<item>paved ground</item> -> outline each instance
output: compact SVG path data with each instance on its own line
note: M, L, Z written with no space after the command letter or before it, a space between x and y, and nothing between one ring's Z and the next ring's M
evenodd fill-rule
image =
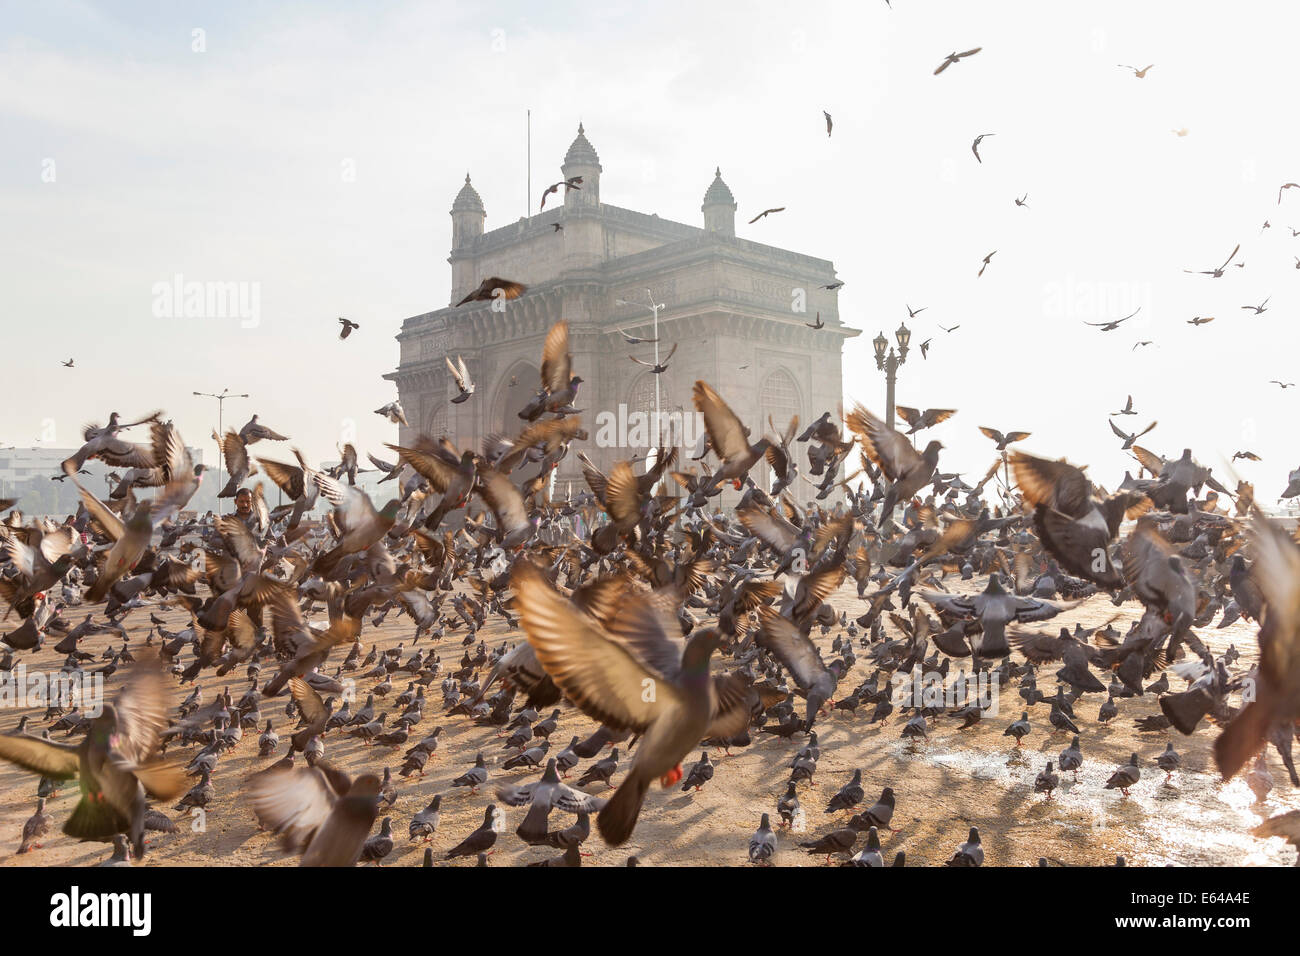
M1133 718L1159 712L1153 697L1121 702L1121 717L1104 726L1095 719L1104 697L1090 694L1076 705L1086 762L1077 783L1067 778L1051 803L1032 793L1034 776L1069 743L1064 734L1049 734L1046 703L1031 712L1033 731L1019 752L1002 730L1020 714L1021 700L1014 687L1002 689L1000 714L962 733L946 718L915 752L899 736L900 720L870 727L867 710L825 718L818 724L823 752L815 782L800 788L808 832L780 836L779 865L820 865L824 858L800 851L796 844L841 825L844 817L822 813L828 799L861 767L869 804L887 784L897 792L896 833L883 835L886 856L905 849L910 864L940 864L974 825L980 826L989 865L1031 865L1041 856L1067 864L1105 864L1121 853L1138 865L1290 865L1295 854L1279 840L1260 841L1247 833L1262 817L1300 806L1276 757L1268 758L1278 786L1262 807L1240 779L1224 787L1212 771L1210 748L1217 730L1205 724L1194 737L1136 731ZM619 865L634 853L646 864L736 865L744 862L748 837L784 790L788 759L802 744L767 736L719 761L715 779L698 794L652 789L630 844L615 850L604 846L593 830L588 864ZM399 797L392 813L398 844L387 864L420 865L423 850L406 842L408 820L436 793L444 793L441 825L432 845L439 858L480 823L496 781L527 782L537 772L500 771L503 749L496 730L441 715L441 694L434 683L426 716L413 732L415 740L440 723L444 734L424 778L398 779ZM163 807L181 826L179 834L154 834L145 865L265 865L285 862L271 836L259 831L244 790L246 776L276 759L256 757L256 733L247 733L236 751L222 758L213 779L219 794L200 833L190 815ZM34 809L37 778L6 764L0 769L0 863L7 865L86 865L107 857L110 847L73 841L57 831L78 800L75 785L49 803L56 823L41 849L16 857L23 823ZM400 767L403 750L376 747L330 734L327 759L352 772ZM513 833L524 810L506 809L508 830L498 841L492 865L531 862L556 851L526 847ZM1143 760L1143 776L1129 799L1103 789L1104 780L1135 749ZM364 645L411 647L412 623L390 616L383 626L363 631ZM489 786L476 795L449 786L482 749L492 764ZM1233 640L1247 661L1255 654L1254 625L1240 623L1225 630L1200 632L1216 648ZM1060 623L1100 623L1116 611L1103 595L1057 618ZM565 709L552 753L594 726L577 711ZM1167 785L1152 761L1172 738L1185 768ZM236 700L248 686L241 671L218 679L209 670L201 683L207 699L227 684ZM491 646L523 639L496 618L482 634ZM449 632L438 647L445 664L460 659L462 633ZM833 597L834 606L859 615L863 605L847 586ZM129 617L132 647L142 644L149 627L146 612ZM26 657L29 667L58 668L62 658L49 649ZM262 710L282 734L291 726L281 706L266 704ZM864 655L840 687L854 687L869 671ZM83 647L98 657L112 636L87 639ZM0 728L11 729L23 712L0 713ZM165 612L170 630L185 625L179 612ZM828 655L833 635L816 638ZM557 810L552 826L573 822ZM121 681L121 671L108 682L110 696ZM357 694L364 696L374 681L360 681ZM394 680L394 696L405 688L405 681ZM176 703L190 690L176 687ZM1039 685L1051 691L1050 676Z

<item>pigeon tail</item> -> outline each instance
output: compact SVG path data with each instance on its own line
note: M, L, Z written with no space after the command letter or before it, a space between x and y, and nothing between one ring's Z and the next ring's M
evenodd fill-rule
M606 806L601 809L597 817L598 827L607 844L611 846L619 846L628 840L636 824L644 798L649 788L650 781L633 772L627 777Z
M1260 699L1248 704L1231 722L1215 742L1214 749L1216 762L1224 781L1229 780L1259 751L1266 741L1268 726L1271 721L1270 710Z

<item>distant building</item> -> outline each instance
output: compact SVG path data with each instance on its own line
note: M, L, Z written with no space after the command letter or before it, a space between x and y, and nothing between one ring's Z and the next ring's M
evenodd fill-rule
M76 512L80 500L75 484L63 478L62 462L76 453L77 448L56 448L44 446L32 446L23 448L0 448L0 498L17 499L17 507L27 514L60 517ZM84 469L88 474L78 476L78 480L91 492L105 499L118 481L108 481L109 475L123 476L128 469L113 468L96 459L85 462ZM189 451L195 465L203 463L202 449L190 447ZM138 497L151 497L153 492L149 489L137 489Z
M596 447L598 415L654 411L656 377L662 413L693 414L692 385L699 378L715 387L751 431L752 438L786 427L792 415L805 423L842 402L841 352L845 340L860 333L840 321L832 262L735 237L736 202L718 170L704 194L700 227L603 203L600 159L581 126L561 165L562 178L582 177L581 187L548 197L546 210L485 233L486 208L468 175L452 206L451 306L406 319L399 335L400 365L385 377L394 381L411 425L400 430L403 443L418 434L447 435L460 447L479 447L485 434L515 434L524 423L516 415L538 390L541 347L548 328L563 318L569 322L574 371L584 379L576 402L591 440L581 446L605 469L618 459L646 453L645 447ZM524 282L529 290L516 301L453 306L490 275ZM618 331L647 340L653 337L648 291L664 307L658 315L661 357L676 343L678 351L661 376L629 360L629 354L649 363L655 357L653 344L630 345ZM455 389L443 358L461 356L478 389L467 402L452 405ZM572 455L559 468L558 481L582 481Z
M0 496L13 497L11 489L39 477L47 478L51 475L63 473L59 470L60 463L76 451L74 450L34 446L25 448L8 448L0 449Z

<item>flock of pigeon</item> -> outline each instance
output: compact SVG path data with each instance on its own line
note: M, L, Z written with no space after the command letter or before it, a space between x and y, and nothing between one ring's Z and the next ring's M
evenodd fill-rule
M1042 704L1051 728L1073 740L1033 783L1046 800L1086 760L1085 697L1101 700L1098 722L1114 719L1122 699L1154 694L1162 712L1142 721L1190 735L1207 721L1219 727L1213 753L1223 779L1264 768L1262 749L1272 742L1298 786L1290 754L1300 708L1300 544L1256 508L1248 485L1231 494L1188 451L1168 459L1133 444L1142 471L1107 491L1077 465L1014 451L1026 432L981 429L996 446L993 464L976 486L940 468L941 443L915 448L911 436L953 417L954 410L910 410L906 435L862 408L757 436L703 380L692 392L708 436L692 453L664 448L641 474L625 459L603 474L586 455L566 322L545 335L539 388L514 437L491 436L478 451L429 434L369 459L395 490L380 507L358 486L355 448L329 470L262 450L289 440L256 420L220 436L234 513L196 517L185 509L204 476L164 413L91 427L62 469L75 483L83 462L97 457L127 475L105 501L80 485L81 509L65 523L26 518L2 501L0 593L16 626L2 636L4 672L55 639L65 675L121 674L113 701L96 714L54 704L0 736L0 756L37 776L38 809L25 828L22 851L33 849L52 824L45 801L75 777L81 797L61 827L72 838L115 843L114 864L143 858L147 830L177 828L155 801L189 814L210 804L227 753L254 748L266 765L242 782L259 825L306 865L380 864L395 848L392 809L400 786L422 778L450 721L477 729L452 790L476 792L496 779L479 828L457 837L444 856L487 860L505 827L505 807L528 807L514 833L524 844L560 850L537 865L579 865L593 826L609 847L627 843L655 782L693 792L727 770L710 752L748 747L761 736L785 746L772 799L747 847L750 862L774 863L781 829L806 829L802 801L822 753L816 723L828 714L864 725L900 718L902 736L921 746L938 721L987 719L996 700L921 700L896 678L926 673L947 684L981 675L1018 690L1024 710L1004 731L1020 744ZM897 797L889 787L870 806L859 769L824 808L848 821L798 847L855 865L880 867ZM1098 592L1142 608L1131 628L1032 628ZM1258 623L1259 662L1245 669L1234 646L1216 657L1195 631L1242 618ZM1105 783L1126 797L1148 763L1172 775L1181 762L1171 741L1162 754L1132 758ZM329 751L346 737L366 741L379 764L353 777L330 763ZM365 652L365 628L408 617L412 645ZM438 832L443 792L408 819L409 840L430 842ZM551 473L572 454L589 488L556 497ZM576 709L600 726L552 754L551 741ZM1300 842L1300 812L1269 819L1256 832ZM986 857L975 827L946 862L979 866ZM159 634L131 647L124 624L147 609ZM205 700L196 680L211 673L248 683ZM836 613L828 601L841 587L861 601L861 616ZM496 618L518 637L489 647L481 632ZM790 491L801 480L817 486L817 501L800 508ZM190 626L167 632L158 610L185 612ZM110 633L100 668L81 642ZM762 461L774 482L764 492L751 474ZM716 505L723 488L742 493L733 510ZM284 495L271 509L261 474ZM397 402L376 413L404 421ZM145 442L125 438L130 428L148 428Z
M1025 709L1003 731L1020 748L1037 705L1048 704L1047 724L1072 740L1033 780L1046 801L1085 762L1080 698L1104 695L1096 721L1116 719L1119 699L1155 695L1162 713L1138 720L1141 730L1195 732L1204 720L1220 726L1213 757L1225 781L1245 770L1257 795L1273 785L1261 752L1271 742L1298 787L1290 749L1300 711L1300 541L1261 515L1248 482L1229 492L1188 450L1168 460L1136 443L1151 431L1109 426L1140 466L1108 492L1075 464L1010 450L1030 433L981 427L998 456L976 486L939 469L940 442L916 449L912 437L954 417L956 409L898 408L907 428L898 432L860 406L758 438L702 380L692 394L708 435L679 470L677 449L659 449L639 476L628 459L604 474L573 444L585 441L564 322L544 342L540 386L516 437L491 436L479 452L429 434L370 461L398 490L381 509L356 484L360 457L350 444L329 470L256 454L253 444L289 440L257 421L215 437L230 476L219 496L236 500L233 515L192 518L184 510L204 478L164 413L90 428L62 471L79 486L83 506L69 522L29 521L2 501L0 594L22 623L3 636L2 672L57 633L64 674L83 676L94 657L79 642L106 632L123 640L103 653L102 676L130 668L114 702L95 715L51 704L39 737L25 718L0 740L0 756L41 777L19 852L33 850L52 824L45 801L75 777L82 797L62 828L70 837L114 843L113 866L144 857L146 830L177 831L176 822L148 804L176 799L179 812L206 808L221 759L254 730L264 767L246 780L253 815L304 865L380 864L395 848L391 811L399 789L390 769L350 777L328 761L326 740L356 737L387 755L403 750L399 777L423 776L444 728L415 739L437 681L445 720L481 726L506 739L499 771L520 775L493 787L498 804L528 808L514 833L524 844L562 851L532 865L580 865L592 822L610 847L628 842L653 783L699 791L716 774L711 749L748 748L760 732L791 743L784 791L774 795L778 829L805 830L799 787L812 782L822 750L815 723L829 712L882 724L897 712L903 738L921 742L942 718L968 729L996 711L996 699L919 700L898 677L925 673L949 688L982 675L1017 689ZM888 786L868 808L860 768L824 808L848 821L798 848L857 866L885 866L880 835L891 828L897 794ZM1030 629L1100 592L1143 609L1129 628ZM1244 618L1258 624L1259 663L1238 670L1235 646L1216 657L1193 630ZM502 806L487 804L480 824L444 854L485 863L506 823ZM408 617L424 650L365 650L361 634L390 615ZM1171 778L1182 764L1172 742L1151 759L1134 754L1104 784L1127 797L1149 762ZM133 653L123 621L145 607L183 609L191 624L172 634L152 612L149 639ZM105 502L77 482L91 457L126 470ZM193 682L208 669L223 677L241 667L249 685L237 702L228 687L209 702ZM771 865L781 844L766 812L747 845L750 863ZM551 756L551 739L572 707L600 725ZM457 304L518 299L525 285L491 276ZM438 831L443 793L410 817L408 839L428 843ZM572 452L589 490L554 498L552 473ZM1252 832L1300 844L1300 810L1269 819ZM488 783L490 762L481 750L450 786L476 792ZM976 826L946 864L978 867L986 858ZM496 616L526 639L490 648L479 633ZM462 358L445 358L460 404L477 388ZM828 602L849 581L864 609L854 620ZM842 492L834 507L794 502L796 480L815 485L817 503ZM462 658L443 666L440 640L463 629ZM265 713L281 699L293 729L282 739ZM727 514L714 501L728 486L744 494ZM576 176L545 188L546 198L583 187ZM980 52L979 47L945 56L935 75ZM269 508L262 473L290 503ZM1244 266L1238 247L1208 277ZM399 401L375 413L409 427ZM764 462L774 483L764 492L750 473ZM1053 693L1039 690L1040 669L1055 666ZM1141 310L1092 326L1115 332ZM663 374L677 345L660 361L630 360ZM150 440L134 444L123 433L144 425ZM849 689L860 650L869 670ZM575 817L570 826L552 826L555 808ZM1300 495L1300 468L1280 497ZM75 606L94 606L76 626L68 618ZM171 748L198 748L183 762L167 754ZM339 317L341 340L361 326ZM950 589L949 575L984 586ZM347 691L368 681L363 706ZM621 754L634 756L615 787ZM828 665L817 642L833 636ZM1135 415L1132 397L1113 416Z

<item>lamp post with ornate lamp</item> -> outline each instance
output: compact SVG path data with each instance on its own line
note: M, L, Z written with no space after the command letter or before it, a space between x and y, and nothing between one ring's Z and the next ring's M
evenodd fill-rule
M901 323L895 335L898 346L897 352L891 347L882 332L873 340L877 369L886 372L887 387L886 404L886 424L890 429L894 429L895 417L895 388L898 368L905 363L909 349L911 331Z

